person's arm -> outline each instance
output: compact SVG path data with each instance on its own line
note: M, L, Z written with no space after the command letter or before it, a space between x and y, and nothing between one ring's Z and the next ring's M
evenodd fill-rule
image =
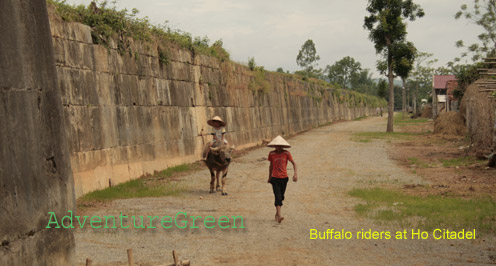
M271 177L271 175L273 167L272 161L270 161L269 172L267 183L270 183Z
M290 160L291 164L292 163L294 170L293 182L297 182L298 178L297 177L297 171L296 162L295 164L294 160Z
M224 128L222 131L221 138L221 143L224 143L225 137L226 132Z

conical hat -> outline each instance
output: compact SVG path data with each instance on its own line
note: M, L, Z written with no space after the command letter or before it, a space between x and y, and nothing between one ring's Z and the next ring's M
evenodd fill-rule
M221 126L225 127L226 125L226 123L218 116L216 116L211 119L207 121L207 124L211 126L215 126L213 124L214 121L218 121L221 122Z
M268 147L283 146L285 148L290 148L291 146L286 140L279 135L280 136L275 137L269 144L267 144Z

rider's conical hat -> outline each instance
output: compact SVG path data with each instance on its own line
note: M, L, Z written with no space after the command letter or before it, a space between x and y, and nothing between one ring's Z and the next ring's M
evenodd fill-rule
M216 116L211 119L207 121L207 124L211 126L215 126L213 124L214 121L218 121L221 122L221 126L224 127L226 126L226 123L220 118L222 117Z
M269 144L266 145L269 147L281 146L285 148L290 148L291 146L284 138L279 135L280 136L275 137Z

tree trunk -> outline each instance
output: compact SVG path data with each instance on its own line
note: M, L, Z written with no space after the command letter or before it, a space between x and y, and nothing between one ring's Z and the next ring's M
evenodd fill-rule
M407 110L406 103L406 92L405 79L402 78L402 119L404 119L405 114Z
M418 82L416 82L416 87L415 91L413 95L413 110L414 114L417 114L417 103L418 87Z
M386 42L388 47L387 52L388 53L387 58L388 70L389 92L388 114L388 119L387 128L386 132L393 132L394 110L394 79L392 67L392 62L391 47L390 49L391 43L388 35L386 38Z
M407 114L409 113L410 103L410 94L411 94L409 90L409 88L407 88L406 93L406 110Z

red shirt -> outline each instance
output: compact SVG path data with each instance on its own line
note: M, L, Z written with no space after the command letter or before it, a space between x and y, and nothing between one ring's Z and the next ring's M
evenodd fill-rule
M291 155L289 151L284 150L279 154L275 151L271 151L269 154L268 159L272 164L272 171L271 176L275 178L284 178L288 177L287 170L287 164L288 160L293 161L292 155Z

